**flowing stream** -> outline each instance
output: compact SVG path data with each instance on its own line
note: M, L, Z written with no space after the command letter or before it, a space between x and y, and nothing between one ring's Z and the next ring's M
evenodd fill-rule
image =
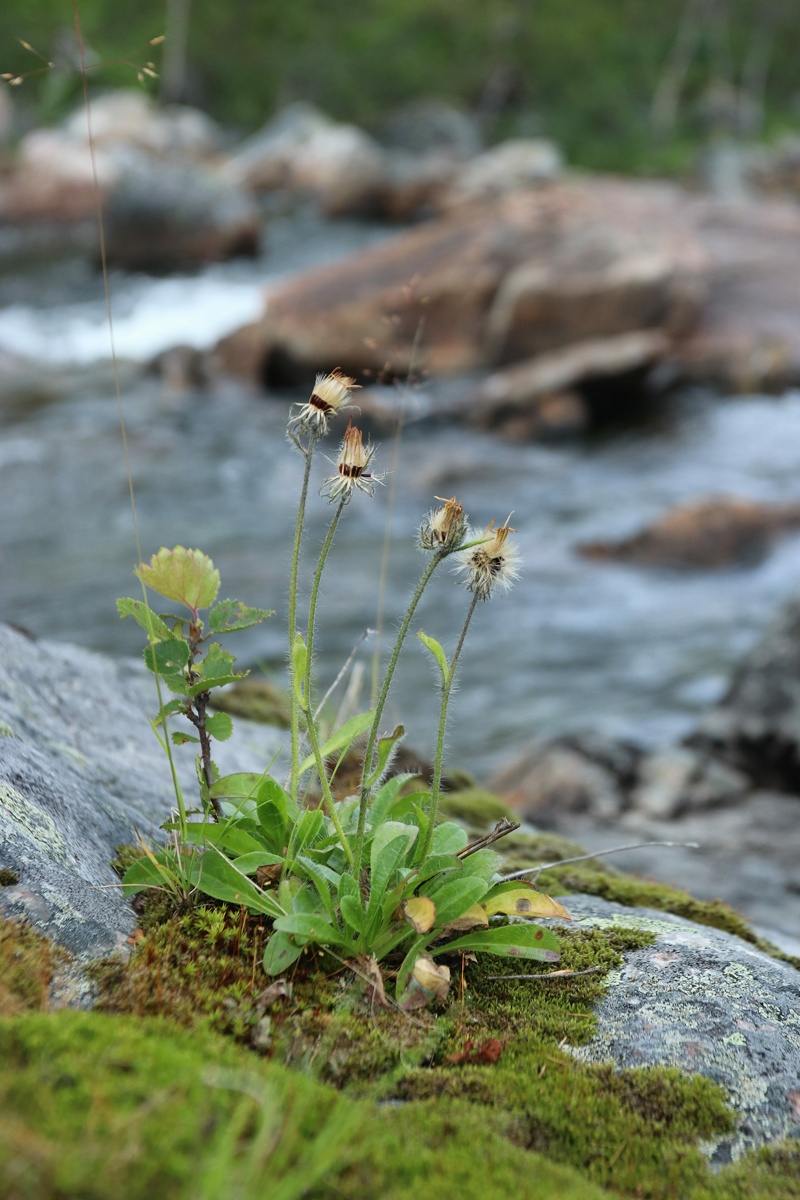
M476 526L514 514L524 571L515 589L479 608L464 654L448 740L449 760L485 776L540 736L587 727L657 745L681 734L724 689L728 672L800 581L800 538L787 536L756 566L703 573L652 571L582 560L573 550L578 542L629 534L673 504L723 492L760 500L799 500L800 394L715 400L695 391L670 400L638 425L567 445L510 444L451 425L408 429L398 446L380 445L374 468L393 471L372 500L357 494L343 518L319 603L318 663L323 683L332 679L364 628L376 626L384 538L391 505L382 644L385 649L425 560L414 544L418 522L439 496L458 495ZM122 362L123 406L143 555L176 542L206 550L223 573L223 594L278 611L275 618L238 639L239 662L283 672L288 568L302 461L284 437L288 406L298 395L261 393L234 382L175 393L140 364L178 342L203 348L259 312L264 285L295 270L341 255L384 235L384 230L352 224L325 225L303 213L274 219L264 257L163 280L115 272L111 279L116 347ZM41 635L118 653L139 652L139 629L117 619L114 600L138 589L131 572L137 556L120 425L109 363L109 338L100 278L82 258L30 255L4 244L0 281L0 617ZM432 668L416 638L410 638L388 717L402 720L419 755L432 754L437 706ZM469 598L445 566L420 607L420 625L450 647L456 640ZM306 576L332 511L313 489L303 550ZM364 643L364 700L368 699L371 642ZM319 455L317 488L332 467Z

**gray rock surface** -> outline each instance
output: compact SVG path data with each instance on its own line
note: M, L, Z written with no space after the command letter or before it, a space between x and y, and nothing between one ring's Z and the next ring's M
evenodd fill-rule
M750 1147L789 1136L800 1136L800 971L764 954L732 935L653 910L631 909L594 897L576 896L569 899L569 908L578 926L633 926L651 931L656 939L652 946L626 954L623 968L611 974L609 990L596 1008L599 1030L587 1045L568 1048L578 1060L593 1062L613 1061L618 1068L664 1065L707 1076L726 1090L740 1123L734 1133L706 1146L715 1164L737 1158Z
M0 914L26 917L40 930L82 958L95 958L120 948L137 923L135 915L117 887L118 879L109 864L119 843L131 842L138 833L154 842L161 839L159 828L174 804L167 761L149 725L148 716L158 708L153 678L139 661L111 659L76 646L34 641L9 627L0 625L0 867L17 873L18 883L0 888ZM214 747L220 770L263 770L281 742L277 731L239 719L232 740ZM196 799L193 747L185 746L174 751L184 795L190 807Z

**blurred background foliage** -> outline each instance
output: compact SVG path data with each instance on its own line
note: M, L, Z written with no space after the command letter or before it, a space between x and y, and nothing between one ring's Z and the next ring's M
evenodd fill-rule
M180 97L243 132L259 127L278 105L300 98L313 101L334 117L374 128L387 111L414 98L436 96L480 114L488 136L545 135L561 143L570 162L590 168L633 170L680 169L714 122L734 123L745 136L768 136L796 123L800 113L797 48L800 43L800 4L795 0L504 0L280 0L140 0L133 6L113 0L78 0L85 40L100 63L98 82L131 84L132 67L111 65L121 58L142 65L152 58L160 71L165 47L151 48L149 40L171 29ZM16 41L24 38L46 57L66 64L74 51L70 0L5 0L0 9L0 34L4 71L28 71L36 62ZM64 70L45 73L23 90L31 121L56 118L75 98L79 81Z

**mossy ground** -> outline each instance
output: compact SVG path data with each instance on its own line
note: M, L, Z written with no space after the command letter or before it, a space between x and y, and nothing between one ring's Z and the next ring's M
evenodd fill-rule
M578 1063L564 1048L590 1038L595 1024L592 1006L604 988L604 973L651 936L634 930L561 930L562 968L595 973L540 981L511 981L520 964L487 956L464 966L446 1008L411 1015L374 1010L349 971L333 959L311 959L284 981L268 980L259 963L267 930L262 919L216 904L169 912L161 899L153 898L129 963L106 964L99 972L104 1012L29 1014L44 1001L47 943L14 924L4 941L30 978L15 985L19 1015L0 1024L0 1108L14 1114L0 1136L0 1193L12 1200L149 1196L209 1200L221 1194L287 1200L294 1197L411 1200L429 1192L471 1200L525 1194L535 1187L538 1200L599 1200L603 1196L692 1200L789 1200L800 1195L800 1145L763 1150L714 1176L699 1149L701 1141L726 1133L733 1121L722 1092L708 1080L662 1069L615 1072L611 1067ZM669 908L634 890L651 887L595 864L550 873L547 886L554 891L588 883L614 898ZM567 857L572 846L527 841L512 848L514 854Z

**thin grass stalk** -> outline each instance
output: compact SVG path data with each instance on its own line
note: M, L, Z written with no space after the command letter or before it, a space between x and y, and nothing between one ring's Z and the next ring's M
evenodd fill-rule
M374 718L369 734L365 755L361 781L359 812L355 857L356 870L360 870L360 864L363 850L367 809L371 788L366 784L373 769L373 761L378 732L389 691L402 647L417 606L428 583L438 565L452 551L443 549L433 555L421 577L407 609L396 638L375 710Z
M442 683L441 701L434 769L432 781L428 826L419 862L424 863L431 851L432 843L440 797L443 753L449 702L458 662L479 597L474 595L470 605L453 655L449 665L447 677Z

